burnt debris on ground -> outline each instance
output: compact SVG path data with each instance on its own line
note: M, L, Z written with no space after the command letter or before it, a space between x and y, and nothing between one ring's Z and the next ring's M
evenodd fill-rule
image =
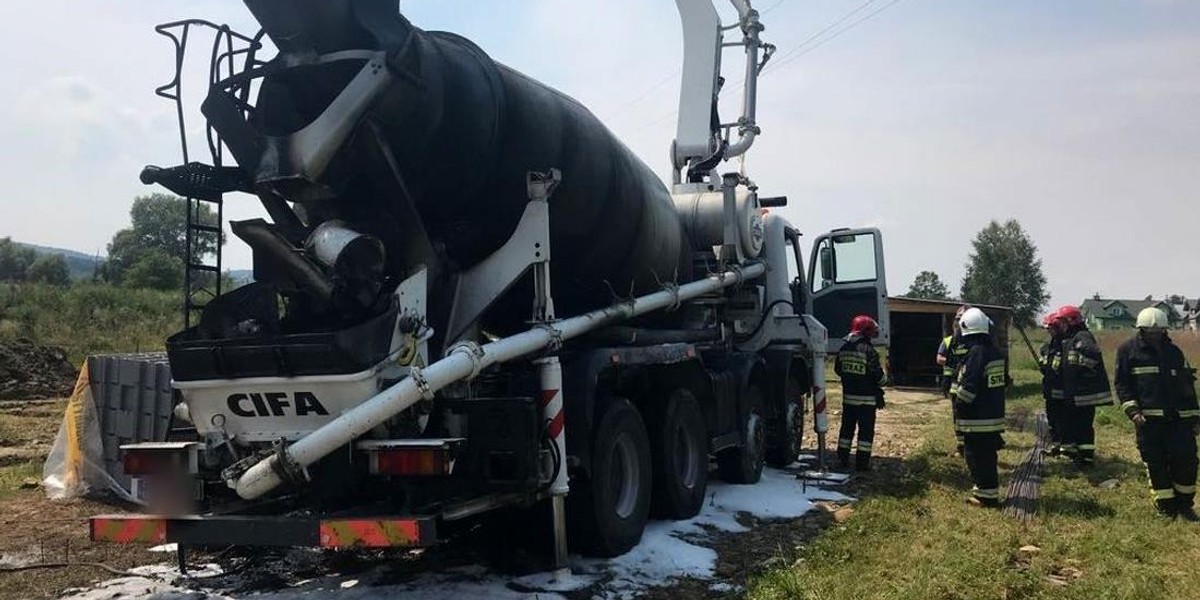
M77 370L68 360L66 352L61 348L36 344L26 339L18 339L11 341L0 341L0 400L28 400L64 397L70 395L76 380Z

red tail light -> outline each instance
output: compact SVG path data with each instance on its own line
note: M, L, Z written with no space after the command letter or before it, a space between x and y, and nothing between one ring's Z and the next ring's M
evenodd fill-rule
M440 439L379 440L362 441L358 444L358 448L366 452L369 463L370 474L394 476L443 476L452 474L457 450L463 441L460 437Z
M123 457L123 465L125 474L132 476L143 476L166 473L175 469L172 457L163 453L141 452L126 452Z
M373 473L384 475L414 476L423 475L449 475L452 462L449 459L449 451L442 449L389 449L376 452Z

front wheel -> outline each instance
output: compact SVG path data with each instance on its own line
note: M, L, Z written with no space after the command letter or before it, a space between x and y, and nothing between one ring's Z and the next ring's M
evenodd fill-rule
M595 430L592 448L592 468L589 476L571 484L569 516L576 525L577 535L573 537L580 542L582 551L595 556L615 557L633 548L640 540L648 519L652 485L649 443L645 426L639 413L629 401L622 398L609 399Z
M750 484L757 483L761 477L763 466L765 443L765 424L763 414L763 397L760 386L752 383L745 393L746 410L742 423L745 439L742 445L724 450L718 454L718 467L722 478L731 483L742 484Z

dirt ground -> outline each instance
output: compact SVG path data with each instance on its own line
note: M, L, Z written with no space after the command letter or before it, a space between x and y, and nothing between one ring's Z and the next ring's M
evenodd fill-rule
M66 589L84 587L116 576L100 564L121 571L137 566L168 561L173 557L138 547L93 544L88 540L87 517L116 510L113 506L91 501L50 502L36 483L40 479L41 463L57 432L65 400L32 403L0 403L0 522L6 534L0 537L0 569L47 563L73 566L0 573L0 600L58 597ZM653 600L684 600L738 597L748 577L778 563L788 551L807 543L825 529L842 525L854 508L825 502L821 508L796 519L784 521L761 521L747 516L744 524L752 527L749 533L716 535L709 544L718 551L717 580L726 585L713 589L713 581L684 580L670 586L648 590L642 597ZM932 415L949 410L948 401L926 391L888 390L888 407L878 413L875 443L875 471L857 476L837 490L854 498L885 492L906 478L903 459L921 445L920 433ZM833 449L840 420L840 392L835 386L830 393L828 448ZM816 445L810 423L806 423L804 445L810 454Z
M76 380L77 368L68 361L66 352L61 348L39 345L27 340L18 339L13 341L0 341L0 400L22 400L55 398L69 395Z

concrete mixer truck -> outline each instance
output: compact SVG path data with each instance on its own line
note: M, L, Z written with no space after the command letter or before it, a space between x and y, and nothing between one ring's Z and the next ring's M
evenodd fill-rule
M677 0L685 41L677 135L671 147L671 183L667 186L586 109L569 97L489 58L483 50L457 34L419 30L400 13L395 0L244 0L262 32L248 37L200 20L161 25L182 53L189 32L213 31L212 75L203 105L213 162L146 168L141 178L192 199L216 202L235 192L257 197L269 218L231 222L230 231L253 250L254 282L214 298L167 344L180 436L122 447L124 464L148 513L94 517L90 533L98 542L177 542L180 548L225 545L352 547L416 547L436 544L465 522L502 508L545 512L559 566L570 547L593 555L616 556L637 545L649 518L685 519L699 513L711 472L732 483L754 484L766 463L783 467L796 459L807 411L823 448L825 431L824 358L857 313L874 315L888 336L882 238L876 229L841 229L817 237L805 272L798 229L778 214L787 198L764 195L745 173L721 173L721 164L748 151L761 131L756 116L758 76L775 48L761 40L764 24L748 0L732 0L736 20L727 27L710 0ZM722 59L729 50L742 53L745 81L738 118L721 121ZM178 100L179 77L159 93Z

